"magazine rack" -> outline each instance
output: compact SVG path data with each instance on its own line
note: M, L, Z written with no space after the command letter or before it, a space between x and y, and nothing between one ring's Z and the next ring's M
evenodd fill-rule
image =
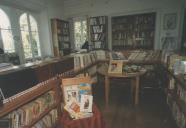
M69 115L68 112L64 111L61 119L60 122L64 128L105 128L105 125L100 112L99 110L93 102L92 113L93 111L93 116L85 118L73 120ZM83 83L86 83L91 84L91 78L89 77L76 77L74 78L66 78L61 80L62 82L62 83L61 87L63 92L63 97L64 95L64 88L65 86L76 85ZM64 100L65 102L65 97L63 98Z

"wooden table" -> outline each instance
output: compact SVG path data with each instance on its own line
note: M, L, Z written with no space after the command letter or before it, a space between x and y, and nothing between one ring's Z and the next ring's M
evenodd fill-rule
M108 74L108 72L99 72L100 74L105 76L105 97L106 105L108 105L109 101L110 84L110 78L131 78L131 83L132 89L131 93L135 96L132 96L135 98L133 98L134 100L134 104L137 105L139 104L139 88L140 76L144 74L147 71L145 70L141 70L141 71L134 73L130 73L116 74L118 75L114 74Z

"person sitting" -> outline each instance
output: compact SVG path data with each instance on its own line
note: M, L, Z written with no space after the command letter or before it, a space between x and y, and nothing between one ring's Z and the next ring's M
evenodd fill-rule
M86 42L82 45L81 49L87 49L88 50L89 49L89 45L88 41L84 41Z

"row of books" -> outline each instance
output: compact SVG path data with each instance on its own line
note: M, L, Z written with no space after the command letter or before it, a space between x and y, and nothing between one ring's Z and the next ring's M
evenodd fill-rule
M173 102L171 95L168 95L167 98L167 102L172 112L174 118L178 127L181 128L185 128L186 126L186 117L183 111L180 110L180 108L174 100Z
M47 115L34 125L32 128L50 128L54 127L58 119L57 109L52 109L54 110L50 111L48 115Z
M93 33L102 33L103 31L103 26L93 26L92 29Z
M98 34L99 33L95 34L92 36L92 41L104 41L105 35L104 33L100 33Z
M158 51L149 50L151 51L145 51L135 50L137 51L132 51L132 52L128 58L129 61L156 61L160 60L161 55L161 51L156 50Z
M69 34L68 31L69 33L68 28L64 29L65 28L61 29L57 29L57 33L60 34Z
M63 42L63 41L67 42L71 40L70 39L69 36L59 36L58 38L59 42Z
M104 60L108 58L109 57L108 52L107 52L103 50L95 50L97 51L88 52L90 53L85 53L75 54L74 57L74 70L78 70L84 68L89 65L96 62L96 61L100 60Z
M186 89L185 89L181 86L178 84L177 85L177 89L176 93L179 99L180 99L186 103Z
M90 18L90 25L96 25L105 24L106 22L106 17L102 16L98 17L94 17Z
M7 118L8 118L12 120L12 128L18 128L29 125L33 120L38 118L42 113L48 109L53 105L56 103L54 91L50 91L46 93L33 101L14 111L9 114L8 117L4 117Z

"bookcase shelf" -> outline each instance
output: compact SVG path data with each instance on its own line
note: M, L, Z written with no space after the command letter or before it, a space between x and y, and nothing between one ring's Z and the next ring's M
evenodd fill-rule
M29 123L23 126L23 128L30 128L35 125L35 124L41 120L53 110L56 109L57 113L57 116L61 115L61 96L59 88L60 86L60 80L57 79L57 77L50 79L39 84L31 88L17 94L4 100L4 104L3 105L0 109L0 118L6 117L8 115L26 105L31 103L35 103L33 101L39 98L45 94L50 91L54 91L53 94L54 94L53 97L55 101L55 102L51 104L44 110L40 112L38 116L33 119L29 116L27 120L32 119ZM26 114L27 113L28 111L24 113ZM22 116L21 118L23 118ZM20 119L19 121L21 121ZM20 118L20 115L19 116Z
M99 16L95 17L90 17L90 36L93 48L94 49L108 49L108 17L106 16Z
M29 125L23 126L23 128L30 128L38 122L38 120L40 120L52 110L56 108L57 108L57 107L59 103L57 103L53 105L48 109L46 110L40 115L39 116L39 117L33 120Z
M166 70L168 73L169 79L169 83L167 93L167 102L172 112L172 114L177 124L177 125L179 128L183 126L184 125L185 125L183 121L183 118L185 121L186 115L186 106L185 97L184 99L180 96L183 95L186 91L186 86L185 81L181 75L175 75L170 71L167 69Z
M112 17L112 48L113 50L130 49L153 49L154 45L154 41L155 25L155 19L156 13L147 13L145 14L141 14L122 16Z
M58 19L51 19L52 33L53 45L54 51L54 55L58 57L61 56L69 54L71 50L70 38L69 23L70 22Z

